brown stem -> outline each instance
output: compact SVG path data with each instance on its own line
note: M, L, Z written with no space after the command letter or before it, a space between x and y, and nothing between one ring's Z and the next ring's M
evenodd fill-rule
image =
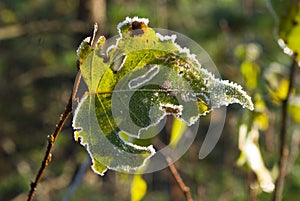
M178 185L184 194L187 201L193 201L190 191L190 188L187 186L186 186L177 170L175 166L172 162L171 158L167 157L166 156L166 160L168 164L168 167L170 171L175 179Z
M172 162L172 159L169 157L165 156L165 158L168 164L168 167L173 176L181 190L184 194L187 201L193 201L192 196L191 198L190 188L187 186L186 186L181 177L179 173L176 168ZM155 139L153 143L158 150L162 149L167 146L160 140L158 139Z
M54 143L58 136L60 132L66 121L72 112L72 95L71 95L68 102L64 112L63 113L60 117L60 119L57 125L53 134L48 136L48 144L46 152L40 168L36 176L36 178L34 182L31 182L30 187L31 187L30 192L29 192L27 201L32 201L34 197L34 195L36 191L37 186L41 179L46 167L48 166L51 161L52 156L51 153Z
M275 189L273 197L273 201L280 201L282 198L282 192L283 190L286 171L287 165L287 161L289 153L289 149L286 141L287 120L288 104L289 100L293 87L294 81L294 77L297 64L296 60L294 57L291 67L289 77L289 84L288 91L286 97L282 102L282 106L281 117L282 117L281 124L279 140L280 146L280 150L279 171L279 175L276 181L275 185Z
M80 66L79 61L77 62L78 68L78 74L75 81L73 92L70 96L70 97L64 111L60 117L60 119L53 134L48 136L48 144L46 152L40 168L37 174L35 181L30 184L31 189L30 190L27 201L31 201L33 200L36 189L37 186L40 181L45 170L51 161L52 156L51 153L54 144L66 121L71 114L72 112L72 100L76 101L76 96L81 79L82 75L80 70ZM97 41L96 40L96 35L98 30L98 26L96 22L94 25L94 29L92 37L90 41L90 46L94 48Z

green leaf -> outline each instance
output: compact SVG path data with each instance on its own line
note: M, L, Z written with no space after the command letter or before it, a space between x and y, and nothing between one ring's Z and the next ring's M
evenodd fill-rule
M182 48L175 42L176 36L163 36L147 26L148 19L128 18L118 26L120 36L107 40L102 36L95 47L90 49L83 45L79 49L78 53L85 52L82 47L90 51L89 55L83 54L80 70L83 78L76 95L80 102L74 104L76 108L73 120L74 138L86 147L93 161L93 170L102 175L107 168L127 172L135 172L141 168L155 152L150 140L153 136L153 131L157 130L162 119L167 115L172 115L184 122L189 126L195 123L201 115L204 115L215 108L234 103L238 103L247 108L253 110L253 105L251 99L242 89L239 85L230 82L217 79L203 67L193 54L186 48Z
M284 50L285 53L292 54L296 55L296 59L300 62L300 37L299 39L300 31L300 0L295 0L297 1L291 1L279 2L277 3L281 6L278 12L279 14L279 26L278 30L280 39L279 43Z

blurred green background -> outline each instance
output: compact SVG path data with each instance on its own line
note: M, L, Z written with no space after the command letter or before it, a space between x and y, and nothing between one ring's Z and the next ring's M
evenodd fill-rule
M279 47L274 36L275 23L264 0L155 0L151 1L99 0L1 0L0 5L0 150L0 200L25 200L29 189L29 182L33 180L42 160L47 143L47 135L51 134L69 97L76 74L76 49L84 38L91 35L94 21L99 22L100 32L108 38L117 34L116 25L127 16L136 16L149 18L151 27L170 29L186 35L197 42L207 51L214 61L223 79L228 79L245 86L245 82L240 72L240 62L235 53L238 46L253 43L262 50L257 61L261 75L274 63L283 66L288 66L291 60ZM224 201L235 200L250 200L249 183L255 176L244 168L237 167L236 162L239 156L238 142L238 129L237 125L244 110L236 104L227 109L227 119L221 139L211 154L203 160L198 160L198 153L211 116L203 117L197 138L186 154L176 164L185 182L191 189L194 200ZM74 176L87 156L86 150L74 141L70 119L66 124L54 147L53 159L37 189L36 200L62 200ZM71 200L130 200L130 176L110 171L103 177L96 175L88 168L79 186L72 196ZM167 169L144 176L148 186L147 194L143 200L170 200L175 201L184 200L183 195ZM270 102L269 107L269 129L264 132L261 138L263 156L267 167L271 169L276 162L278 150L277 146L278 124L280 120L279 106ZM296 154L292 170L288 176L284 192L284 200L298 200L300 185L300 164ZM265 193L258 193L257 200L270 200L272 195ZM263 86L265 82L261 76L260 81ZM264 93L264 98L268 100L268 95Z

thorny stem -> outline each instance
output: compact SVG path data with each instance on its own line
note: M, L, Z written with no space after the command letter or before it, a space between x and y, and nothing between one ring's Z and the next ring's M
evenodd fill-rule
M187 186L186 186L177 170L175 166L172 162L171 158L167 157L166 156L166 160L168 164L168 167L170 171L175 179L178 185L184 194L187 201L193 201L190 191L190 188Z
M46 168L49 164L51 161L52 156L51 153L54 143L55 142L65 123L68 118L72 112L72 95L71 95L67 104L65 110L62 114L53 134L48 136L48 144L46 152L43 160L34 182L31 182L30 187L31 187L30 192L29 192L27 201L32 201L34 197L38 183L39 183Z
M286 97L282 102L282 106L281 117L282 117L281 124L279 140L280 146L280 151L279 170L279 174L275 184L275 189L273 197L273 201L281 201L282 197L282 192L283 190L286 171L287 165L287 161L289 153L289 148L286 141L287 120L288 104L291 93L293 88L295 71L297 66L297 62L295 58L293 58L293 62L292 62L290 71L289 76L289 85Z

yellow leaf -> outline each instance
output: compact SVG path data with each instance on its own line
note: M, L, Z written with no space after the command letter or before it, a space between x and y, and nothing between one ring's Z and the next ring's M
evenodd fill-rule
M286 12L282 12L280 17L279 30L279 36L280 38L278 42L280 46L284 49L284 52L291 55L292 54L296 55L296 59L300 62L300 37L299 39L300 31L300 1L287 1L288 11L285 10L287 9L282 9Z
M254 126L261 130L266 130L268 128L269 120L268 115L268 111L266 107L265 103L262 98L259 94L256 94L255 97L255 104L254 102L255 107L255 111L254 115L253 124Z
M131 186L131 201L140 201L145 195L147 191L147 185L146 183L140 174L136 174L135 176L134 174L133 180Z
M176 146L183 134L187 126L186 123L185 123L179 119L175 118L174 118L171 134L171 136L169 146L173 148Z
M257 79L259 72L259 66L253 62L245 61L241 64L241 72L242 74L245 79L247 87L252 90L256 88L257 86Z
M254 125L258 127L261 130L266 130L268 127L269 119L267 115L263 113L257 113L256 115L255 113L254 121Z

